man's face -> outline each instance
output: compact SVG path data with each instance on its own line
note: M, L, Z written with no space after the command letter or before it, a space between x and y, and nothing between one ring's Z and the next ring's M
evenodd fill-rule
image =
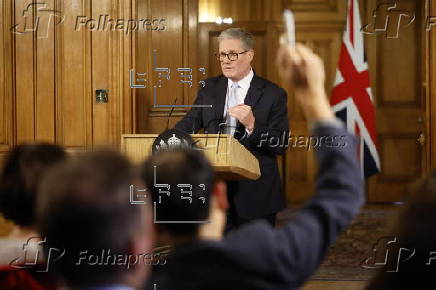
M249 72L251 68L251 61L253 60L254 52L252 49L244 53L238 55L237 60L231 60L227 57L221 57L220 63L223 74L225 76L233 81L238 81L245 77ZM240 53L246 51L241 40L237 39L223 39L219 44L219 54Z

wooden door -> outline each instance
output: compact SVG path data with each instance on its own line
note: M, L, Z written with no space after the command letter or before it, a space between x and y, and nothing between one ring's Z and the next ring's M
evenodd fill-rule
M146 88L135 88L136 100L136 133L161 133L167 126L171 127L190 109L182 106L191 105L195 98L199 80L203 78L205 72L201 70L201 66L197 65L197 24L198 0L184 0L180 1L168 0L153 0L149 1L139 1L137 8L137 18L154 18L165 19L165 29L138 33L135 56L135 73L148 74L142 78L147 79ZM173 110L169 105L177 105Z
M426 39L425 35L426 1L403 0L397 3L397 9L415 16L415 21L408 26L406 17L399 22L398 38L391 29L397 29L392 16L386 33L366 35L365 39L368 55L372 87L375 95L380 160L382 169L380 173L367 181L368 202L394 202L406 200L411 191L410 186L427 173L429 165L429 129L430 116L426 112L428 99L426 91ZM373 12L382 1L367 1L365 5L365 15L364 19L368 24L372 21L385 21L387 16L385 9L378 9L377 19L372 18Z

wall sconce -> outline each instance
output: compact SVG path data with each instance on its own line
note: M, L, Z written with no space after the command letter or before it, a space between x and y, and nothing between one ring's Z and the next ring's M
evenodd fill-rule
M215 22L218 24L231 24L233 23L233 19L231 17L227 18L217 17Z

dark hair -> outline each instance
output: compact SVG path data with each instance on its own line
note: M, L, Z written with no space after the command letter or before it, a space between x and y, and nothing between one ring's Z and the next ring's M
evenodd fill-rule
M392 261L395 265L387 265L392 269L381 268L376 275L367 288L372 290L407 289L417 288L416 285L429 285L425 287L418 287L420 289L433 289L434 275L436 272L436 261L434 261L436 252L436 226L435 222L436 204L436 170L419 185L418 189L409 202L401 212L398 218L393 234L396 239L396 250L400 248L407 249L407 252L402 257L397 251L391 249L391 254L396 255ZM398 262L398 272L394 269ZM415 251L412 256L413 249Z
M215 178L213 168L202 152L197 149L188 149L178 148L171 150L160 150L154 155L148 158L142 167L141 176L151 194L153 202L156 205L155 214L157 221L206 221L209 215L210 197ZM199 223L164 223L159 225L173 235L184 236L192 236L198 234ZM189 191L192 193L185 193Z
M27 144L19 145L10 150L6 157L3 169L0 176L0 212L8 219L20 226L33 226L35 222L36 193L39 182L46 170L53 165L65 159L68 155L59 145L42 144Z
M129 186L136 184L139 178L129 161L118 153L110 151L89 152L77 157L51 170L41 184L37 211L38 219L38 229L42 236L46 238L44 245L46 255L50 248L65 249L65 255L49 267L64 278L69 286L80 286L91 285L96 283L118 281L126 271L126 266L117 262L95 265L90 265L86 261L77 265L82 252L87 251L87 255L100 255L103 250L110 250L110 254L121 254L125 255L134 232L139 230L142 225L142 207L137 205L131 205L129 201Z

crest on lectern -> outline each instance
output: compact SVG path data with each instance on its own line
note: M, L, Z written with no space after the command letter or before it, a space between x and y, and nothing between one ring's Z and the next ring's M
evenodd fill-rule
M160 134L155 140L152 146L152 152L153 154L161 150L173 150L178 148L182 148L186 149L191 148L195 148L195 143L192 137L188 134L180 130L176 129L168 129Z

